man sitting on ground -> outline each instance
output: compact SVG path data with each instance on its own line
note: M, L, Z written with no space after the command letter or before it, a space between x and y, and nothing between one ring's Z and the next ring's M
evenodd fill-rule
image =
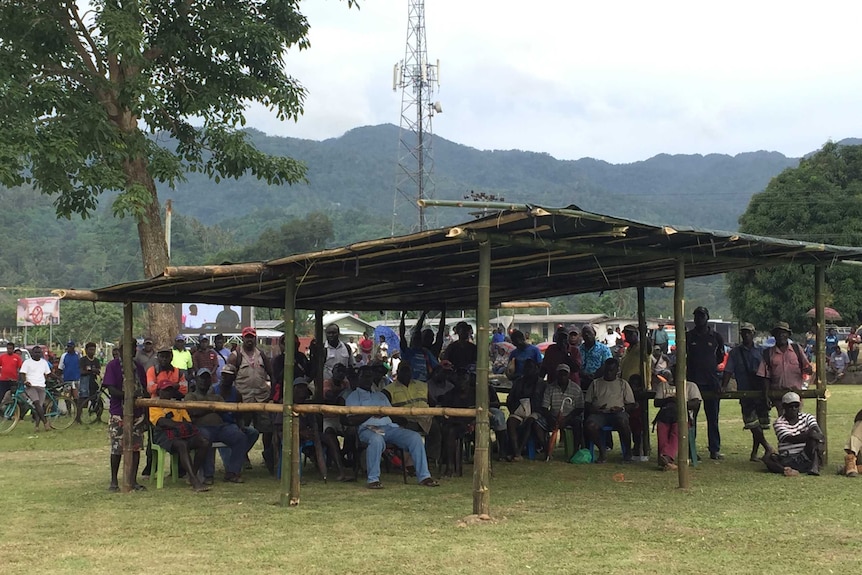
M628 413L636 404L632 390L628 383L617 375L619 368L619 360L612 357L604 361L602 377L593 380L586 394L586 401L589 415L586 421L585 428L587 439L595 445L599 445L599 456L596 463L606 463L607 447L605 442L601 440L602 428L608 426L619 432L620 439L624 454L624 462L632 462L631 445L631 432Z
M188 409L192 421L204 437L211 442L220 442L225 444L230 451L229 457L225 462L225 472L224 481L234 483L244 483L241 473L245 460L247 444L246 437L236 424L225 422L219 412L203 409ZM224 398L212 389L212 372L206 368L200 368L196 374L196 389L185 397L185 401L223 402ZM204 482L208 485L212 485L215 469L215 463L214 450L210 449L203 466Z
M209 487L203 484L198 476L198 472L202 467L211 446L210 441L203 437L198 428L192 424L188 413L185 409L171 408L149 407L149 414L150 420L153 426L153 442L166 451L177 454L182 468L186 470L188 479L194 491L199 492L208 491ZM163 380L158 383L157 393L159 399L169 400L182 398L178 386L169 380ZM190 459L190 450L196 450L194 461Z
M432 478L429 472L424 444L420 435L413 431L402 428L396 424L387 416L350 415L345 417L348 425L358 426L359 440L366 445L367 485L369 489L379 489L383 487L380 481L380 459L387 441L409 451L413 459L419 484L428 487L436 487L440 484ZM346 397L346 406L375 406L392 407L385 394L371 391L372 377L370 366L364 366L359 369L358 387Z
M571 369L567 363L559 363L556 368L556 377L554 381L548 384L545 388L539 416L534 422L534 432L537 437L546 437L548 432L558 429L572 428L576 452L581 443L582 437L584 402L583 393L578 382L571 381L570 376ZM552 453L544 454L548 460L552 457Z
M796 392L787 392L782 399L783 414L776 419L773 425L778 441L778 453L769 453L762 459L770 472L790 476L794 476L804 473L811 475L819 475L823 459L824 437L813 415L800 412L801 400Z

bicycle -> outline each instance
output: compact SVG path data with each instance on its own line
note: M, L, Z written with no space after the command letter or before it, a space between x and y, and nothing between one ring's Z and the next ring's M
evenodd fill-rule
M77 414L77 403L70 393L59 386L50 386L46 387L46 397L44 405L44 413L50 425L56 429L61 430L69 428L74 422ZM0 405L0 434L10 433L24 417L34 409L33 401L27 396L25 385L19 385L15 392L11 394L9 400Z
M103 386L101 381L98 381L96 391L88 397L86 403L86 411L81 414L86 417L87 424L101 423L103 414L110 402L110 395L108 390Z

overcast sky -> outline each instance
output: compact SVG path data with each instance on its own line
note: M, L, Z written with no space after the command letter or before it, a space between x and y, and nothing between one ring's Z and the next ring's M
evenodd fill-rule
M617 163L641 160L659 153L735 153L765 149L796 157L818 148L827 140L862 136L862 61L859 42L862 2L826 0L819 2L749 0L697 1L471 0L425 0L429 61L441 60L441 88L435 99L442 102L444 113L434 117L434 133L450 140L482 149L519 149L544 152L565 160L589 156ZM392 92L392 66L405 55L408 0L361 0L361 10L350 9L339 0L305 0L300 4L311 25L311 49L287 55L288 70L309 90L304 116L296 123L279 123L263 109L251 109L248 123L270 134L315 139L335 138L353 127L399 122L400 94Z

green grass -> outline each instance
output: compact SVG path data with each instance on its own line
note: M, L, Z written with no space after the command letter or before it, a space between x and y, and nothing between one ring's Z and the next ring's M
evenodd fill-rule
M788 567L794 572L849 573L857 568L861 481L834 475L854 416L862 402L862 386L833 388L829 402L830 464L823 477L786 478L765 473L761 465L747 462L751 436L742 430L737 402L727 401L722 404L723 462L707 461L692 471L692 489L678 490L676 474L659 472L652 463L622 466L617 452L609 465L572 465L555 462L494 463L491 500L495 522L459 527L458 520L471 513L472 467L466 465L464 478L445 479L437 490L401 484L400 474L384 475L385 491L371 492L358 483L323 485L309 463L298 509L276 507L279 486L258 464L242 486L218 483L210 493L194 494L183 484L168 484L164 490L124 495L108 493L108 452L105 426L78 427L62 432L32 434L29 423L0 439L0 505L5 515L0 525L0 571L6 575L21 573L152 573L156 572L349 574L420 573L760 573ZM707 432L702 421L697 433L703 454ZM627 481L614 482L612 475L623 472Z

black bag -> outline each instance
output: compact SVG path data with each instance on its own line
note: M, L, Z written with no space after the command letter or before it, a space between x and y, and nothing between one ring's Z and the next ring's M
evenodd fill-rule
M668 424L672 424L677 422L677 415L676 402L668 402L661 407L655 417L656 421Z

